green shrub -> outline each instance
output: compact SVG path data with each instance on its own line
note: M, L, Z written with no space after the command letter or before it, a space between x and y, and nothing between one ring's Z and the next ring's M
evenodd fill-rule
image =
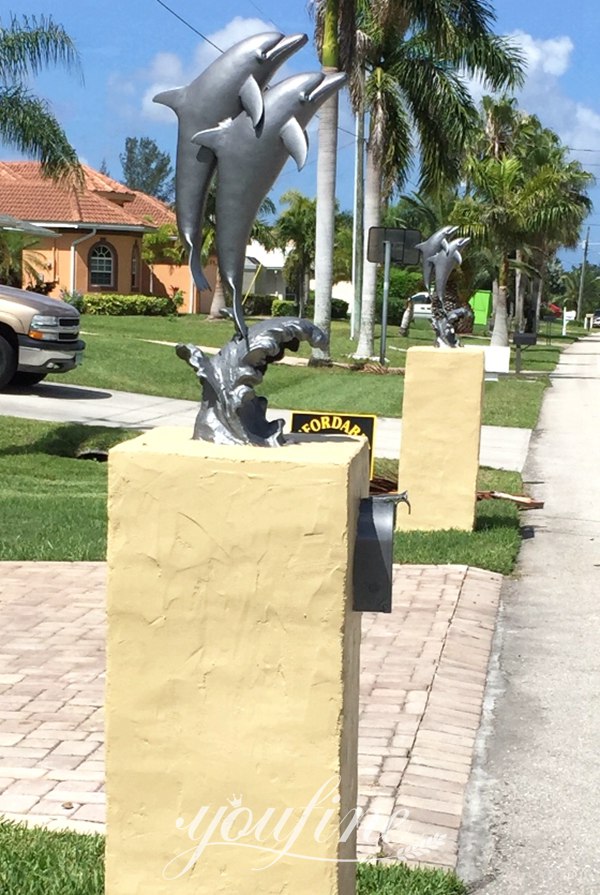
M420 273L400 268L391 268L390 273L390 285L388 305L388 324L400 326L402 315L406 306L406 300L412 295L424 289L422 276ZM376 301L376 321L381 323L381 318L383 299L383 274L381 270L378 276L378 283Z
M297 308L295 302L283 300L274 300L272 304L272 316L276 317L297 316Z
M277 295L269 295L251 294L244 300L244 308L246 313L250 316L270 316L272 313L272 306L275 300L279 300Z
M335 320L346 319L348 312L348 305L344 300L332 298L331 307L331 319Z
M331 319L334 320L346 319L348 312L348 306L346 302L340 299L332 298L331 307ZM304 317L310 319L314 318L314 294L306 304L304 312Z
M169 316L177 313L177 309L183 297L180 293L171 298L167 297L139 295L131 295L104 293L88 293L83 296L81 312L92 315L125 316Z
M60 299L70 304L80 312L83 310L84 298L83 294L78 292L75 290L71 292L67 290L62 289L60 293Z

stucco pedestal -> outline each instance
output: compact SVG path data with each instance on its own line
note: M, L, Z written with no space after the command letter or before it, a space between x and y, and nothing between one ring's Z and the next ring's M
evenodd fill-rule
M399 466L399 490L408 489L412 513L397 513L396 530L440 530L451 529L472 530L475 516L477 473L478 473L484 377L484 352L479 349L445 349L418 347L408 349L403 402L402 437Z
M110 453L107 726L107 895L192 895L273 895L288 892L334 895L353 895L355 839L351 832L340 841L339 824L356 806L360 615L352 611L352 562L359 500L368 493L368 451L365 441L312 439L277 449L223 447L191 440L188 430L160 428L116 448Z

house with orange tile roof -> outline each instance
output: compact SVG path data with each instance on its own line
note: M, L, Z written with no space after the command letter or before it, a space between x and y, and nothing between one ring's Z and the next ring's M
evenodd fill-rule
M40 274L45 282L53 285L49 294L58 297L62 291L86 293L102 291L123 294L135 293L168 296L179 290L184 296L183 312L207 311L210 305L211 293L198 294L187 266L165 262L155 263L151 267L142 260L141 252L143 235L166 223L175 223L175 214L164 203L143 193L129 189L111 178L84 165L84 187L77 191L43 177L38 162L21 161L17 162L0 162L0 212L53 231L58 235L40 239L34 250L42 264ZM206 272L209 282L214 283L215 267L209 264Z

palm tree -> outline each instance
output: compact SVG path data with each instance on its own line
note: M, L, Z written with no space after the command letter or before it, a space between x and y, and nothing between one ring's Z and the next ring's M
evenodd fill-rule
M4 229L0 229L0 283L20 288L24 287L24 280L30 285L43 284L43 272L45 257L34 249L39 243L39 239L21 232Z
M279 216L275 226L277 244L285 250L291 243L293 247L286 260L286 278L295 283L299 317L303 317L308 295L308 282L315 260L315 237L316 201L305 196L297 190L289 190L279 198L281 203L288 206Z
M37 75L46 65L62 65L71 70L79 68L78 55L71 39L62 27L50 17L12 16L7 24L0 23L0 139L27 155L40 160L43 174L55 178L69 178L81 184L83 176L75 151L68 141L62 128L44 100L33 95L27 85L28 77Z
M405 181L413 159L413 135L418 138L420 157L420 186L428 193L443 181L458 182L463 147L477 126L477 112L460 73L479 74L496 90L519 82L521 75L521 58L511 44L490 31L495 17L485 0L404 0L400 5L389 2L362 7L360 24L364 37L366 74L365 103L370 119L367 149L365 195L365 232L379 225L382 199ZM374 331L377 266L365 260L361 328L356 357L370 357L374 352Z
M315 261L315 304L314 321L329 337L331 321L331 293L333 281L333 259L336 204L335 190L337 162L337 139L339 108L339 99L337 93L323 104L319 113ZM355 35L355 16L356 0L313 0L316 16L316 27L315 38L319 52L323 71L327 73L351 70ZM329 349L314 348L312 352L311 363L317 364L330 363Z
M582 221L589 210L589 201L582 185L591 182L586 172L573 171L571 162L563 166L547 162L534 170L516 155L508 155L501 159L489 158L472 160L469 170L473 193L457 204L455 222L460 224L479 241L491 248L498 257L498 293L491 345L508 346L508 294L510 259L521 249L537 239L556 240L558 245L567 244L575 239Z

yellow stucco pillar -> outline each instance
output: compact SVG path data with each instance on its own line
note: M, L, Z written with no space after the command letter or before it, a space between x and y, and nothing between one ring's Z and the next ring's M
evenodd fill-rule
M345 816L356 807L358 696L360 614L352 611L352 563L359 499L368 493L368 451L365 441L313 439L275 449L219 446L192 440L184 429L158 429L114 449L110 454L107 719L107 816L106 895L279 895L286 892L320 895L353 895L355 839Z
M401 446L399 468L399 488L408 490L412 508L411 514L397 513L396 527L400 530L437 530L452 529L471 530L474 524L484 378L484 352L479 349L446 349L414 347L408 350L404 389Z

